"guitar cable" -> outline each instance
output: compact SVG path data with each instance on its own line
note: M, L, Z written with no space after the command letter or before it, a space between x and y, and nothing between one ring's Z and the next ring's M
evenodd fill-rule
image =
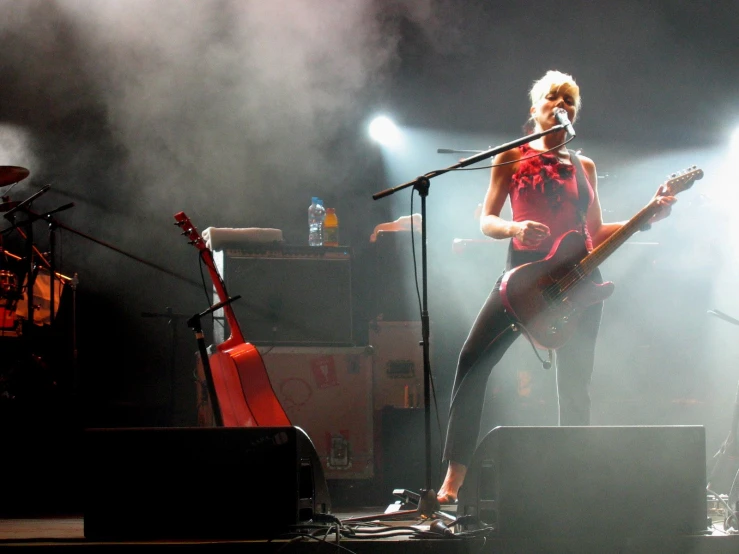
M548 353L548 360L544 360L539 354L538 348L536 348L529 332L523 324L518 321L514 320L511 324L511 328L513 332L521 331L525 336L529 342L536 356L542 364L543 369L547 370L551 369L553 362L553 349L547 349Z

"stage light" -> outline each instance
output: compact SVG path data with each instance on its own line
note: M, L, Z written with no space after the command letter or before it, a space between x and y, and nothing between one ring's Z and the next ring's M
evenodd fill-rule
M372 120L369 126L369 133L372 139L383 145L390 146L398 143L400 138L400 134L398 129L392 120L385 116L378 116Z

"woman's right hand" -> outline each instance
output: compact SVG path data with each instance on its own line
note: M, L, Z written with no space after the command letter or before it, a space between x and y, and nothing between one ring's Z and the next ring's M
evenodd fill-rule
M527 220L520 222L515 222L516 228L514 236L522 245L527 246L534 247L540 244L545 239L551 235L548 226L538 222Z

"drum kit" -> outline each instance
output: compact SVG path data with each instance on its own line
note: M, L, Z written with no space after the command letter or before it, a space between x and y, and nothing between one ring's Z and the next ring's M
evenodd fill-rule
M8 267L10 259L16 261L21 258L5 250L2 246L2 235L0 235L0 252L2 256L0 260L0 337L18 337L20 333L20 321L16 314L18 302L21 298L21 287L17 273ZM0 188L18 183L29 175L29 171L25 168L13 166L0 167ZM10 201L9 197L3 196L0 205L0 212L6 213L18 207L19 202Z
M3 218L10 224L0 231L0 406L5 398L15 395L15 390L8 385L10 373L25 374L24 379L40 367L50 367L49 358L61 357L60 350L68 351L70 359L58 365L70 364L74 388L77 379L76 304L77 275L69 277L57 272L55 266L55 237L57 229L62 229L199 288L201 283L146 260L58 221L53 215L75 206L72 202L43 213L37 213L32 206L35 200L50 189L50 185L45 186L24 200L14 202L7 194L10 188L28 177L30 173L28 169L15 166L0 166L0 222ZM48 223L48 252L41 252L34 241L34 222ZM59 349L53 342L53 334L68 324L70 333L58 333L69 338L72 344ZM60 324L57 315L62 298L62 290L71 292L65 316ZM15 253L4 245L9 239L14 241Z
M15 393L8 387L9 375L28 366L30 361L37 365L46 365L39 352L44 350L32 342L39 341L38 329L48 327L55 318L64 288L68 283L76 284L76 280L54 270L53 240L50 240L50 253L42 253L33 242L33 223L40 220L47 221L52 229L54 219L49 216L61 209L39 215L32 211L32 202L48 190L48 185L24 201L14 201L3 192L0 202L0 214L10 225L0 231L0 352L0 367L0 398L12 397ZM14 185L28 177L30 172L26 168L14 166L0 166L0 189ZM15 240L14 245L19 244L20 253L15 253L5 247L6 241L20 237L20 241Z

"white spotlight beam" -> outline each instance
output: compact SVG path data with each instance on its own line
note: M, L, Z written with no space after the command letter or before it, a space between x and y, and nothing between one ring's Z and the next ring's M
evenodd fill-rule
M369 126L369 133L372 139L379 143L387 146L395 144L399 141L400 134L398 128L392 120L386 116L378 116L372 120Z

